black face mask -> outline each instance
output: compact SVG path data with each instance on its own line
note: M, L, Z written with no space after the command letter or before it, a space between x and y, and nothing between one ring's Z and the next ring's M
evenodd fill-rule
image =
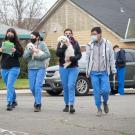
M15 36L9 35L7 37L7 41L8 39L11 43L12 42L15 40L14 37Z
M32 38L31 41L33 44L37 41L36 38Z

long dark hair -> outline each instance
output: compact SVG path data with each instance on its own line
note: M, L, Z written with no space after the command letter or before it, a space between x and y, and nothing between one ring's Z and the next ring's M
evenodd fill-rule
M20 43L16 32L15 29L11 28L9 28L6 33L5 38L5 40L8 40L7 33L10 32L14 34L14 38L13 42L15 45L17 50L18 49L21 53L22 55L24 50L23 49L23 48Z

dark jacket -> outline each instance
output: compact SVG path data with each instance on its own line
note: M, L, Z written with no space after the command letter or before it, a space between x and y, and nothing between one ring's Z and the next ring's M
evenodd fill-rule
M116 64L115 62L116 66L117 67L122 68L126 66L126 61L125 50L124 49L120 49L120 51L119 51L115 54L116 56L115 55L116 59Z
M21 51L19 51L19 49L15 46L16 51L14 53L12 56L8 54L0 53L1 56L2 54L1 63L1 68L4 69L9 69L13 67L20 67L19 58L20 57L23 55ZM1 48L1 44L0 46Z
M78 67L78 61L81 57L82 55L81 54L80 47L77 41L75 41L73 45L72 43L75 52L75 56L70 57L71 62L70 66L67 67L69 68ZM63 67L63 65L65 62L65 52L67 48L67 46L65 45L62 46L62 48L60 48L60 43L58 43L58 45L57 49L56 54L59 58L59 65Z

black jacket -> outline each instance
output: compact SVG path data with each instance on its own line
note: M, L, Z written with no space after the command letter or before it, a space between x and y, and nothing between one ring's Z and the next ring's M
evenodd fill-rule
M81 57L82 55L80 49L80 47L77 41L73 44L73 47L75 52L75 56L70 57L71 62L70 66L67 67L69 68L78 67L78 61ZM63 67L63 65L65 62L65 52L67 48L67 46L65 45L62 46L62 48L60 48L60 43L58 43L58 45L57 49L56 54L59 58L59 65Z
M9 69L13 67L20 67L19 58L20 57L23 55L22 52L20 52L18 48L15 46L16 50L12 56L8 54L0 53L1 56L2 54L1 63L1 68L4 69ZM1 44L0 46L1 48Z

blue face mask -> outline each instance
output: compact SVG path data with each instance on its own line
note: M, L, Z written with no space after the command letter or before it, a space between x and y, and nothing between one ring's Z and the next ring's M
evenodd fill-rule
M92 35L90 38L90 39L92 43L98 41L97 35Z

